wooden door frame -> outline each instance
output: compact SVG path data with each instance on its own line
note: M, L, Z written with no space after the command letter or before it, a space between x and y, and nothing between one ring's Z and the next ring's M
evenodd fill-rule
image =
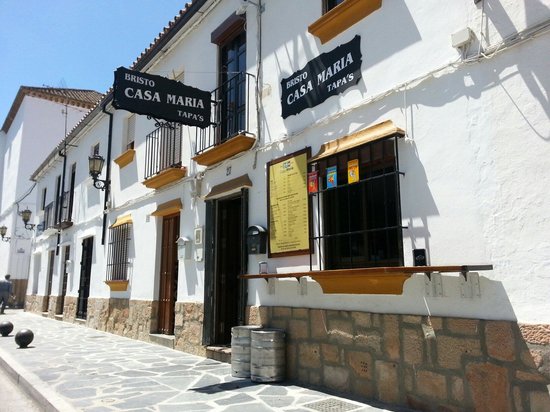
M177 252L177 246L174 241L173 249L173 254L171 262L165 262L164 258L170 258L169 254L165 256L164 251L164 247L165 236L169 236L169 233L165 234L165 223L168 219L172 220L177 218L177 222L175 224L176 240L179 236L181 218L179 213L162 216L160 243L160 259L158 273L158 283L159 287L158 296L157 333L170 335L174 334L175 320L175 305L177 301L177 285L179 272ZM171 283L176 282L176 286L175 290L172 290L173 298L173 302L168 307L169 311L168 315L170 318L167 323L161 322L161 318L164 318L165 313L162 301L161 301L164 288L163 283L163 269L165 264L175 264L175 272L171 281Z
M52 290L53 275L55 262L55 249L50 249L52 250L48 250L48 264L46 278L46 283L45 288L46 286L43 305L42 303L43 312L49 312L49 303Z
M94 243L94 239L93 235L88 237L82 238L82 246L81 253L80 272L79 287L78 291L77 308L76 317L80 319L87 319L87 304L89 296L89 291L91 279L91 272L93 260ZM84 261L85 243L89 244L89 257L90 263L89 268ZM86 287L86 284L83 285L83 274L85 274L88 280L87 285L87 291L83 290L83 287ZM85 299L86 302L85 307L81 307ZM83 297L83 292L87 292L84 294L87 296Z
M241 237L240 254L239 258L240 262L240 270L241 274L247 273L248 257L246 249L246 232L248 225L248 188L242 188L239 193L220 198L209 200L206 201L206 219L204 245L205 249L205 270L204 293L203 332L202 344L206 346L218 343L216 339L214 327L216 303L214 289L218 274L217 260L218 250L217 245L219 221L218 222L219 205L219 201L229 200L237 198L241 198L241 208L240 212L241 218L240 227ZM238 291L238 324L241 325L245 324L245 315L247 299L247 282L239 278Z

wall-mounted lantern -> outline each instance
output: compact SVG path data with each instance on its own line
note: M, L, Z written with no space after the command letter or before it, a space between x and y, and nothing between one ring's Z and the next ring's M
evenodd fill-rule
M0 226L0 232L1 240L5 242L9 242L11 238L6 236L5 236L7 232L7 227L5 226Z
M35 225L29 223L30 220L32 215L32 211L28 209L26 209L19 213L25 226L25 229L30 230L34 230Z
M104 165L105 160L102 156L98 154L93 154L95 155L89 156L89 173L93 180L94 187L101 190L105 190L108 185L107 180L102 180L98 178L101 173Z

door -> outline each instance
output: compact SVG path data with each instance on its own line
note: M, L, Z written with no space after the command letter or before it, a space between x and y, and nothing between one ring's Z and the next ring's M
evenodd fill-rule
M63 267L62 284L61 293L57 302L56 314L63 314L64 308L64 302L66 294L67 287L68 273L68 266L67 262L69 261L70 257L70 246L65 246L63 256Z
M52 282L54 266L55 254L55 250L51 250L48 254L49 258L48 263L48 267L46 283L46 291L44 300L43 305L43 312L48 312L49 308L49 303L52 287Z
M82 245L82 258L80 264L81 268L80 275L80 281L79 285L76 317L82 319L86 319L87 315L87 307L90 285L91 270L93 255L93 237L83 239Z
M175 305L177 298L178 273L177 240L179 237L180 215L175 215L163 217L161 245L161 271L160 269L158 328L159 333L170 335L174 335Z
M204 330L203 335L203 344L229 345L231 341L231 327L244 324L244 314L246 306L246 282L239 279L238 275L246 273L247 254L244 246L244 236L248 221L247 190L243 189L239 196L230 198L211 201L207 208L206 235L206 246L211 252L207 254L206 266Z

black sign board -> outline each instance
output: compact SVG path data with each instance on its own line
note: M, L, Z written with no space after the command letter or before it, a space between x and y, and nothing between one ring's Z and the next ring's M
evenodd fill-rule
M304 68L281 80L282 92L282 118L300 113L304 109L317 106L331 96L342 93L350 87L358 83L361 77L361 69L362 57L360 47L360 36L356 36L349 42L339 46L335 49L323 54L308 62Z
M148 115L154 118L204 128L210 125L211 103L211 93L189 86L177 81L154 75L129 70L120 66L115 72L113 107L117 109L122 109L139 114Z

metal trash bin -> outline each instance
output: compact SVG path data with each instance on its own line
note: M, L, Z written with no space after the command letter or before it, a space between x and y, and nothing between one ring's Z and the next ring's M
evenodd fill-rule
M250 375L252 381L257 382L278 382L285 379L285 355L286 351L285 344L285 331L282 329L261 329L251 331L251 352Z
M240 326L232 327L231 332L231 373L233 377L246 378L250 378L251 338L251 331L261 329L261 326L255 325L246 325L244 326Z

